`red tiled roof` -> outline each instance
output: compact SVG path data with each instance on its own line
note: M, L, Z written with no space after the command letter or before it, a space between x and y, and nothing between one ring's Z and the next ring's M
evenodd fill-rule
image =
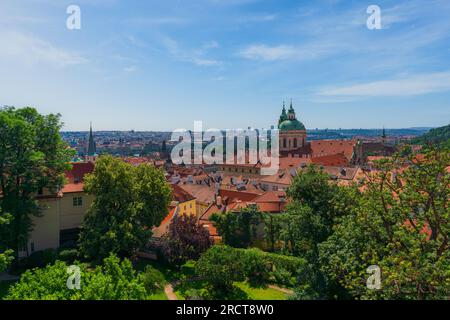
M62 193L72 193L83 192L84 183L83 183L85 175L94 172L94 164L90 162L86 163L72 163L72 169L65 172L65 176L68 183L66 183L62 189Z
M72 169L65 172L65 176L69 183L74 183L83 182L84 178L85 175L93 172L94 170L94 164L90 162L84 163L85 162L82 162L78 163L72 163Z
M172 190L172 196L173 200L178 202L181 203L193 200L195 200L195 197L191 194L179 186L174 184L171 184Z
M230 203L234 202L238 200L243 201L251 201L258 196L258 193L254 193L238 191L222 189L220 189L219 192L219 196L223 197L221 198L223 199L227 198L228 203Z
M64 187L62 189L63 194L66 193L74 193L83 192L84 184L85 183L71 183L64 185Z
M338 153L340 154L327 155L311 158L311 162L315 164L317 164L325 166L348 166L349 162L347 158L344 154L345 153Z
M327 155L331 155L336 154L343 153L348 160L350 160L353 154L353 149L356 144L356 140L311 140L312 157L317 157Z
M151 163L153 162L149 159L145 157L127 157L122 159L124 160L124 161L130 164L135 166L140 164L147 163Z
M160 226L165 224L171 221L174 215L176 210L176 206L172 207L168 209L170 210L168 215L164 218L160 225Z
M258 207L260 211L276 213L284 211L286 204L286 193L283 191L269 191L258 197L253 200L253 201Z
M302 165L303 164L308 164L312 161L311 160L310 158L302 157L304 158L298 157L292 157L288 156L290 157L280 157L279 160L279 168L281 169L296 168Z
M214 186L203 185L193 184L180 184L179 187L180 187L187 192L191 194L195 197L197 201L208 204L213 202L215 199L215 191Z

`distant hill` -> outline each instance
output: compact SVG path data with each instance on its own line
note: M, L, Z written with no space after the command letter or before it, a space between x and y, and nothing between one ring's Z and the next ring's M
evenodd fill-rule
M428 143L437 144L445 144L449 146L450 146L450 124L445 126L429 130L428 132L416 138L415 138L413 142L419 144L430 144Z

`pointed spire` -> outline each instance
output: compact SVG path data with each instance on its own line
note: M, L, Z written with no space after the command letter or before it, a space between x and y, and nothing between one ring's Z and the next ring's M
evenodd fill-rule
M87 151L88 156L94 156L96 152L96 148L93 136L92 127L92 122L90 122L90 131L89 136L88 149L88 153Z
M283 99L283 105L282 112L279 119L278 124L279 125L284 121L288 119L286 112L285 106L285 102Z

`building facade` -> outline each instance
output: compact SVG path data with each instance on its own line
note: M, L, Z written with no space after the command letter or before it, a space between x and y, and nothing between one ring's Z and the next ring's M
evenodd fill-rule
M283 102L283 107L282 112L280 116L278 124L279 134L279 148L281 154L291 153L295 153L307 146L306 145L306 130L304 124L296 119L296 114L291 101L290 107L286 114L285 106Z

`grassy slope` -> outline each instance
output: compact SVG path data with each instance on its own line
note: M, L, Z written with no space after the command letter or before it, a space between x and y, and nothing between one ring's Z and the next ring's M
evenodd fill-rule
M234 284L238 287L248 295L249 300L286 300L286 294L278 290L270 288L256 288L250 287L248 283L240 282Z

